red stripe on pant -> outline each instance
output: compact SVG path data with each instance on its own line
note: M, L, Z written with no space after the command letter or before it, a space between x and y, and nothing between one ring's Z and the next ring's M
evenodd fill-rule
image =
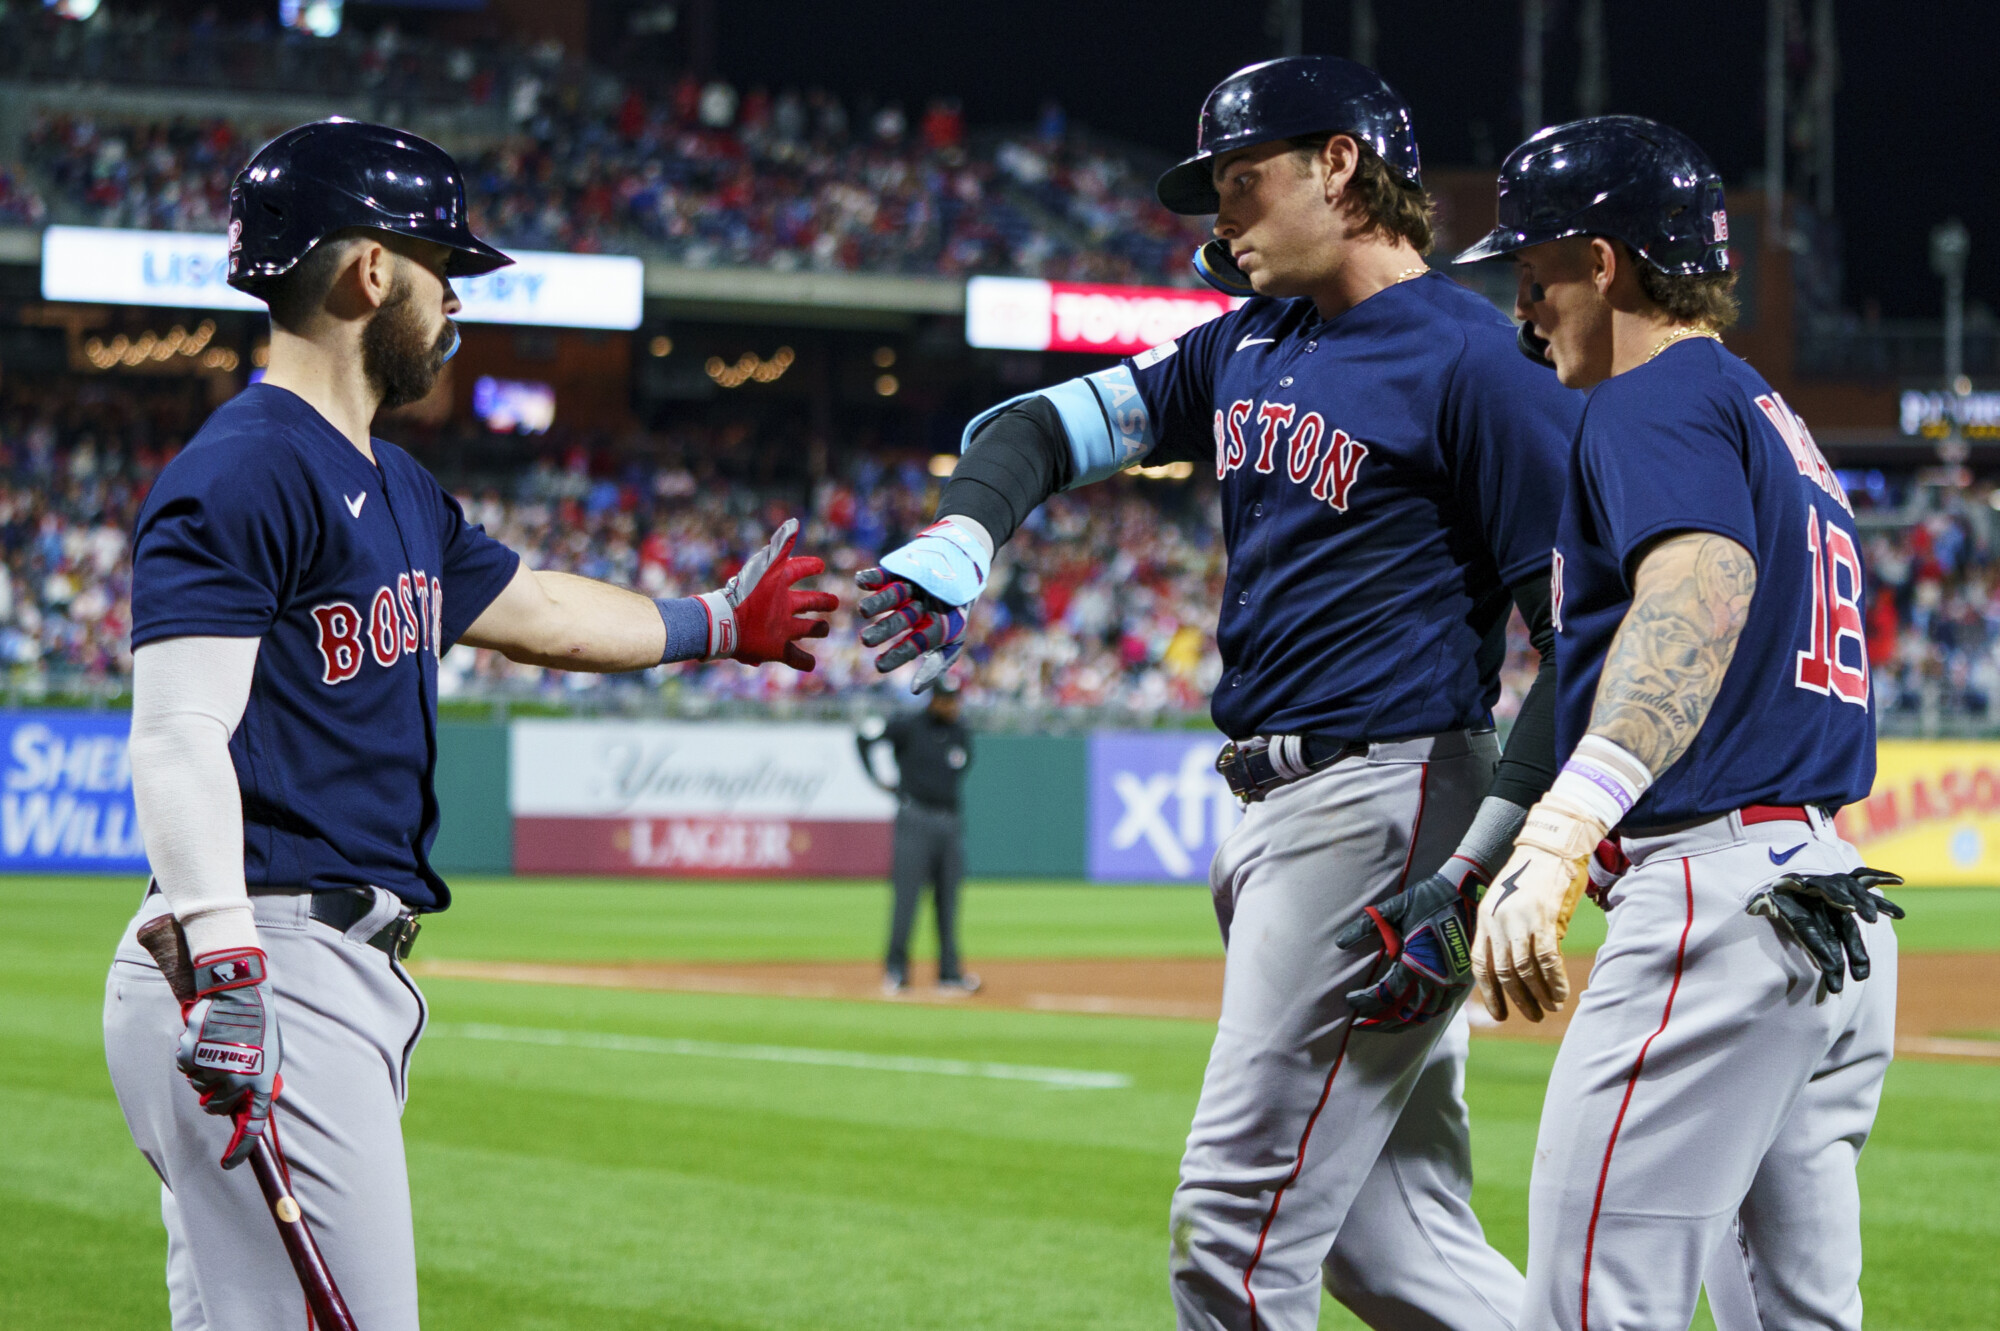
M1642 1046L1627 1080L1626 1089L1607 1144L1587 1233L1583 1259L1580 1299L1580 1331L1589 1330L1589 1287L1596 1229L1601 1211L1612 1156L1651 1044L1667 1029L1683 973L1686 947L1694 916L1690 860L1683 860L1686 901L1686 917L1676 956L1673 979L1666 1001L1660 1025Z
M1340 1047L1323 1085L1322 1092L1301 1136L1293 1169L1275 1193L1250 1261L1246 1266L1243 1285L1251 1316L1250 1331L1258 1331L1260 1324L1255 1293L1251 1286L1252 1277L1260 1261L1284 1193L1293 1186L1302 1170L1308 1144L1318 1119L1330 1096L1331 1087L1344 1059L1353 1028L1351 1021L1343 1033ZM1419 801L1404 865L1395 890L1400 892L1406 884L1419 835L1427 797L1428 762L1420 770ZM1368 977L1373 984L1382 961L1380 957Z

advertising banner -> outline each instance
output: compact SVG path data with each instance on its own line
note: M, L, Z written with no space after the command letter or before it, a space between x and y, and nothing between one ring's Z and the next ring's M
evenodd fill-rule
M2000 886L2000 741L1883 740L1877 744L1878 775L1866 801L1841 810L1836 823L1843 837L1856 845L1870 865L1901 874L1912 884L1922 886Z
M263 303L226 285L227 241L222 234L165 232L51 225L42 235L42 295L50 300L205 309L264 310ZM631 256L515 251L515 264L481 276L455 279L453 285L464 306L457 318L464 322L630 330L640 325L643 301L643 262Z
M576 873L697 877L876 876L888 873L895 800L867 779L850 729L836 725L526 720L513 723L510 736L510 808L514 819L515 869L521 873Z
M967 282L967 344L982 348L1069 351L1128 356L1173 340L1191 328L1241 305L1242 301L1211 290L1057 282L1035 279L975 277Z
M1206 881L1213 852L1241 818L1241 807L1213 766L1222 736L1209 732L1097 732L1090 737L1088 872L1092 881L1119 882Z
M143 874L149 871L133 805L128 750L129 715L122 713L81 713L50 711L0 712L0 750L5 756L4 778L0 778L0 871Z

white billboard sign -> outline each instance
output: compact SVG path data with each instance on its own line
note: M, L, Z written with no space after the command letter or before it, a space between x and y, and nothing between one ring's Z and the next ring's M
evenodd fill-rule
M768 814L836 820L878 820L894 817L895 800L874 784L862 767L852 729L840 725L577 721L521 720L511 725L510 808L515 815L590 816L637 814Z
M227 243L224 235L51 225L42 236L42 295L49 300L203 309L262 310L263 303L226 285ZM636 257L517 251L514 265L477 277L455 279L453 284L464 306L457 318L463 322L629 330L640 325L643 302L643 262Z
M862 766L851 729L819 724L709 724L527 720L511 725L510 798L517 870L526 873L601 873L679 876L770 877L871 875L886 871L895 800L871 781Z

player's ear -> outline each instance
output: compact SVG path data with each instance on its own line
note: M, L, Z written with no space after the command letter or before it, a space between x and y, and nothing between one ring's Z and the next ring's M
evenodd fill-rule
M367 239L358 243L354 269L359 294L369 310L378 309L387 302L390 293L394 288L398 256L379 240Z
M1590 237L1588 254L1589 275L1593 285L1600 296L1608 296L1625 261L1616 243L1604 237Z
M1320 148L1318 158L1323 172L1325 199L1330 204L1338 200L1358 168L1360 158L1359 147L1350 135L1337 134L1330 137Z

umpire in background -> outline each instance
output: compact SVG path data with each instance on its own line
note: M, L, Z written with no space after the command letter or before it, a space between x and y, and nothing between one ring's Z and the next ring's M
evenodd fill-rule
M947 675L935 682L925 708L899 716L885 727L871 721L857 738L864 769L874 776L873 751L878 744L890 744L899 772L898 785L885 788L898 797L892 861L893 911L884 980L884 993L894 995L908 990L910 937L925 886L933 888L939 943L938 989L971 994L980 987L978 976L961 971L957 943L957 906L964 861L959 789L971 759L970 733L960 719L959 685Z

